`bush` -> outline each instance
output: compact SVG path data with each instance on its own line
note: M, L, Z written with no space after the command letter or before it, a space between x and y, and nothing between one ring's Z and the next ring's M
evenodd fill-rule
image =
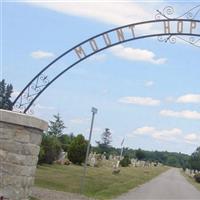
M128 155L125 155L123 159L123 160L120 161L120 165L123 167L128 167L129 165L130 163L131 165L131 161Z
M68 152L69 146L71 142L71 139L69 135L65 134L62 135L58 138L61 144L62 149L66 152Z
M57 160L59 155L61 151L61 144L60 142L56 136L47 135L43 135L40 151L39 156L39 164L44 163L51 164L56 160Z
M194 178L196 182L200 183L200 173L197 174L196 175L195 173Z
M79 135L75 137L74 137L72 141L69 146L68 157L69 159L72 163L81 165L85 160L86 153L87 147L88 142L85 139L83 135Z

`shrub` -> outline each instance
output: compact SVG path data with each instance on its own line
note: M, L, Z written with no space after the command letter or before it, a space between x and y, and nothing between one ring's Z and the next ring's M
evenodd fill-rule
M195 173L194 178L196 182L200 183L200 173L197 174L196 175Z
M57 160L61 150L61 144L57 137L55 136L47 135L43 135L40 151L39 156L39 164L44 163L51 164L56 160Z
M59 137L58 138L61 144L62 149L66 152L68 152L69 146L71 142L71 140L72 140L70 136L66 134L64 134Z
M69 159L72 163L81 165L85 160L87 146L88 142L85 139L83 135L77 135L76 138L75 136L69 146L68 157Z
M123 160L120 161L120 165L123 167L125 167L129 166L130 163L131 165L131 161L128 155L125 155L123 159Z

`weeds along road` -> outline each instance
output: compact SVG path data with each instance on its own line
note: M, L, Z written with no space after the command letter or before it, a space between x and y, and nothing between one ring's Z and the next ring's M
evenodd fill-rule
M167 171L149 182L134 189L129 191L129 192L122 195L115 199L116 200L136 200L140 199L157 200L188 200L200 200L200 192L192 185L186 180L184 176L181 175L179 170L174 168L172 168Z

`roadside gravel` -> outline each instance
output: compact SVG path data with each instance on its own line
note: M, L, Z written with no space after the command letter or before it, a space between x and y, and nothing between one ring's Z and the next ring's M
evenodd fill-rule
M46 189L37 187L33 187L32 190L32 195L30 195L40 200L93 200L90 198L86 197L82 195L71 193L58 191Z

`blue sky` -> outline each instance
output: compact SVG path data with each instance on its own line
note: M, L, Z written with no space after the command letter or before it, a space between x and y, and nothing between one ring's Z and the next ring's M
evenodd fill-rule
M81 133L88 137L92 106L98 107L98 112L95 121L92 143L95 144L95 140L99 140L104 128L111 128L113 145L119 147L122 140L125 136L125 146L132 148L141 148L149 150L164 150L188 153L192 153L200 143L200 83L199 76L200 72L199 49L181 41L173 44L159 42L155 39L145 39L130 42L102 52L82 62L55 82L39 97L34 108L34 115L48 121L52 119L52 115L59 112L67 127L65 133L73 132L76 134ZM44 1L31 2L3 1L2 6L2 76L8 83L12 83L14 87L14 97L23 88L32 77L57 56L78 43L96 34L121 25L152 19L156 9L161 9L168 5L172 5L176 10L177 15L184 13L189 9L200 4L200 1L185 3L165 1L152 2L148 1L140 3L133 1L112 1L95 2L89 3L85 1L59 3ZM67 57L61 62L56 63L52 74L69 61ZM152 27L147 27L147 33Z

